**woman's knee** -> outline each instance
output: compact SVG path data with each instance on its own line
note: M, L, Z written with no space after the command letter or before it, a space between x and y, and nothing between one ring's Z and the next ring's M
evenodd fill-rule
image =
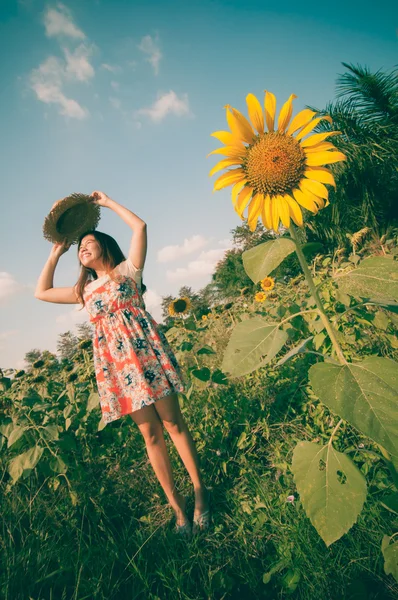
M163 429L160 423L155 425L153 424L143 424L139 425L140 431L144 439L146 445L149 446L158 445L161 441L163 437Z
M163 419L162 421L165 428L168 432L171 435L180 434L184 429L184 424L183 420L181 416L175 417L177 418Z

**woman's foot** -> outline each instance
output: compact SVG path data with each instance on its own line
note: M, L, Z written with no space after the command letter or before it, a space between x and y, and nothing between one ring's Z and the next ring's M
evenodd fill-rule
M175 533L184 537L190 537L192 530L190 522L186 514L186 509L187 499L183 496L179 494L177 502L178 502L178 509L174 511L176 519L175 529Z
M204 531L209 529L211 516L210 509L210 497L209 493L207 489L203 487L195 491L195 507L193 521L193 532L196 533L200 531Z

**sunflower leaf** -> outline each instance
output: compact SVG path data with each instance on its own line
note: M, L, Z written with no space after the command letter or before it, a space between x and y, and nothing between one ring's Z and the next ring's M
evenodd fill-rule
M347 455L336 451L330 443L324 446L304 441L297 444L293 453L292 468L294 478L303 506L308 517L327 546L331 545L350 529L362 509L366 496L366 482L364 477Z
M330 409L377 443L381 445L394 456L398 456L398 401L397 363L390 359L372 356L361 362L337 366L329 363L318 363L312 366L309 371L309 379L312 388L321 401Z
M394 541L391 544L392 537L385 535L382 541L382 551L384 558L384 568L386 575L392 575L398 582L398 541Z
M259 318L255 318L242 321L234 328L226 349L223 360L222 371L233 377L245 375L270 362L283 346L288 338L288 334L284 331L279 329L279 323L271 323Z
M273 272L285 258L295 250L295 243L289 238L279 238L258 245L242 253L242 258L244 267L247 274L255 284Z
M347 272L336 275L335 279L341 291L355 297L366 298L371 298L378 301L398 300L398 261L388 257L373 256L365 259L360 263L359 267Z

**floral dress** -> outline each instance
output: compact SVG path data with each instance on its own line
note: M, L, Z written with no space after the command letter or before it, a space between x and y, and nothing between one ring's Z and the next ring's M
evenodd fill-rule
M93 343L94 364L103 422L108 423L151 404L167 395L185 391L186 387L181 370L164 334L158 330L158 324L146 310L141 293L141 286L142 269L137 269L128 258L116 266L111 275L119 281L113 281L109 274L92 281L84 289L85 306L95 329Z

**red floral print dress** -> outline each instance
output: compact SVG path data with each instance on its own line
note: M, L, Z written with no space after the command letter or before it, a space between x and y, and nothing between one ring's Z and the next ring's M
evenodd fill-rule
M153 403L165 396L185 391L186 385L183 379L183 375L172 350L163 332L158 331L158 324L146 310L140 289L142 269L137 269L128 258L117 266L111 274L118 275L119 282L113 281L108 274L86 284L84 292L85 305L95 329L93 344L94 364L103 422L108 423Z

